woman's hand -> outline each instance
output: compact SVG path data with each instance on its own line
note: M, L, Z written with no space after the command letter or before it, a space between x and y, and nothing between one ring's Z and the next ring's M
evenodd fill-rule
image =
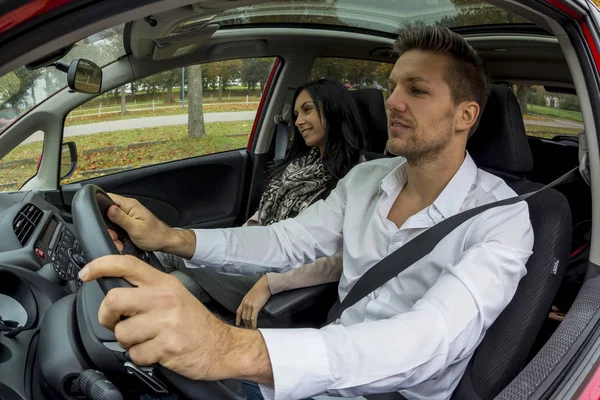
M257 324L258 314L264 306L271 296L268 280L266 275L263 275L246 295L242 301L236 312L236 325L239 326L243 320L245 326L253 329L257 329Z

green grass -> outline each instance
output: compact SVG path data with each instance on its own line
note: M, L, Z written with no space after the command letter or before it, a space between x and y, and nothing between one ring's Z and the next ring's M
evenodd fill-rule
M37 159L41 155L43 148L43 142L35 142L19 146L10 152L0 160L0 162L7 162L16 160L27 159ZM0 169L0 175L6 170Z
M523 114L523 119L527 120L542 121L553 121L553 119L552 118L538 115L527 114Z
M577 135L581 133L582 129L561 128L557 127L551 127L538 125L534 125L526 124L525 126L527 134L531 136L539 137L543 138L550 139L558 135Z
M172 126L130 130L69 137L68 140L74 141L77 145L78 153L78 166L74 174L65 182L74 182L108 174L104 172L90 175L81 173L108 168L128 166L134 168L147 164L157 164L202 155L243 148L247 145L248 139L252 126L253 121L206 123L206 136L201 138L189 138L186 125ZM35 164L21 166L16 166L0 170L0 185L16 181L18 187L30 177L35 174ZM18 147L1 160L4 162L29 158L35 158L41 153L41 143L31 143ZM104 152L95 152L83 154L86 150L98 149L113 146L123 146L122 148ZM131 144L157 141L166 140L165 142L145 145L134 148L126 148ZM0 188L0 190L10 190L14 188Z
M556 108L537 105L533 105L529 104L527 108L529 114L538 115L555 118L579 122L583 122L582 116L581 112L560 109Z

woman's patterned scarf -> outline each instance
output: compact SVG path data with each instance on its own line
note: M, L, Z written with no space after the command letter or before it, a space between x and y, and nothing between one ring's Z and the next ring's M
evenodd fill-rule
M314 147L311 151L299 157L288 165L280 177L272 180L261 198L259 206L259 225L263 226L272 224L288 218L292 218L296 216L326 192L328 188L327 182L331 179L326 172L318 149Z

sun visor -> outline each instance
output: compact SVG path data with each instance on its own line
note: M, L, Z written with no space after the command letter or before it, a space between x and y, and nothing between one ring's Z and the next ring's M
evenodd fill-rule
M198 30L183 34L154 39L155 44L152 57L156 61L164 60L178 57L186 55L194 51L209 39L219 28L219 24L209 24Z

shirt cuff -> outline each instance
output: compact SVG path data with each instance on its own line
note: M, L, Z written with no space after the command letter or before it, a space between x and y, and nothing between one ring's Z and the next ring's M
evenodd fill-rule
M196 246L194 254L187 264L194 264L198 266L205 266L220 267L225 263L226 255L226 237L223 229L192 229L196 237Z
M266 399L280 400L294 398L307 398L324 392L330 388L335 381L330 372L327 348L320 331L316 329L295 329L291 330L271 329L259 329L267 346L273 373L274 383L274 388L260 384L261 391Z

